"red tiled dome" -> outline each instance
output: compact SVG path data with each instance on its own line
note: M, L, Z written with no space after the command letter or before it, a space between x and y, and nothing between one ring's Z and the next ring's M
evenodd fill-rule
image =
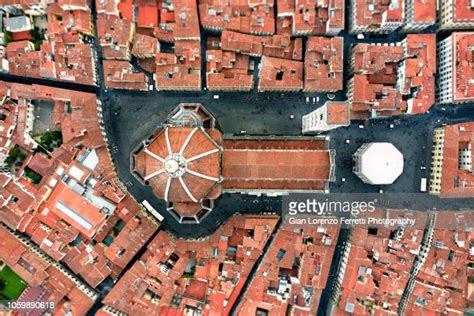
M189 127L167 127L157 134L155 138L136 155L134 168L153 189L156 195L170 202L199 202L206 198L210 192L218 186L221 179L221 171L220 167L221 153L220 147L222 140L220 132L213 129L208 132L200 127L193 128Z

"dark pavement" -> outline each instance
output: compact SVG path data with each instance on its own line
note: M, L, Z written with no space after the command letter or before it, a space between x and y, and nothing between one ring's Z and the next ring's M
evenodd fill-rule
M4 73L0 73L0 81L25 84L30 85L35 84L48 86L58 88L73 90L97 94L99 92L99 88L94 86L86 85L75 83L39 78L34 78L18 76Z
M285 94L275 93L212 93L208 91L196 92L152 92L108 91L104 99L104 118L114 161L121 179L138 201L147 200L165 217L164 228L181 237L198 237L208 234L217 229L216 223L222 223L235 212L246 212L257 213L268 208L277 212L281 207L279 198L261 197L250 197L237 194L227 194L217 200L217 208L200 224L180 224L166 211L164 202L154 197L149 187L142 186L130 173L129 156L133 148L146 138L165 121L172 109L182 102L200 102L215 115L219 125L225 136L240 134L243 130L248 135L301 135L301 117L321 105L325 100L325 94L289 93ZM434 128L445 123L455 123L474 119L474 104L460 105L436 105L429 113L422 115L394 117L363 122L353 122L349 127L341 128L331 131L330 147L336 150L336 182L329 185L332 193L376 193L382 190L387 193L419 193L421 177L429 178L431 158L432 135ZM403 153L405 160L404 172L393 185L386 186L373 186L363 183L352 171L352 154L364 143L374 141L391 142ZM426 194L428 199L441 209L443 201ZM320 97L320 104L311 104L316 96ZM310 103L306 103L306 96L310 96ZM213 94L219 95L219 99L214 99ZM290 119L290 115L294 115L294 119Z
M148 200L166 218L163 227L180 237L199 237L208 234L217 229L216 223L221 223L236 212L247 213L245 212L257 213L267 210L279 210L282 206L279 198L245 196L238 194L228 194L223 196L217 201L215 210L199 225L185 224L179 224L165 209L165 203L152 195L151 188L142 186L130 173L129 156L133 148L146 138L165 121L172 109L182 102L200 102L216 116L219 125L225 135L239 134L243 131L250 135L301 135L301 117L318 105L312 103L314 94L259 94L255 91L247 94L219 93L219 99L214 99L214 93L204 91L200 93L166 92L140 92L114 91L108 93L104 100L104 120L114 161L120 178L138 201ZM306 104L306 98L310 95L310 104ZM294 119L290 119L290 115L295 115Z
M350 127L337 129L331 132L331 148L336 149L336 175L337 181L331 185L331 192L350 192L355 193L383 191L393 193L410 193L419 192L421 177L430 178L430 173L432 142L432 137L434 129L445 124L452 124L470 120L474 120L474 104L464 106L438 105L431 109L430 113L422 115L406 116L370 120L365 122L353 122ZM374 186L363 183L352 171L352 155L362 144L369 142L392 142L404 156L405 164L403 173L391 186Z

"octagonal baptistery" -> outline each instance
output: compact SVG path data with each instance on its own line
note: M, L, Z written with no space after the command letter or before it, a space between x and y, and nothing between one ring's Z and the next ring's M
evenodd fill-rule
M167 202L168 210L181 222L199 222L213 208L213 200L221 195L221 176L222 134L211 124L207 113L203 112L200 105L190 105L182 104L170 119L168 124L163 128L158 130L132 154L132 172L146 185L151 186L155 195Z
M354 172L363 182L374 185L386 185L394 183L398 177L402 174L404 166L404 160L403 155L392 143L377 143L375 142L363 144L356 152L353 157L355 163L354 166Z

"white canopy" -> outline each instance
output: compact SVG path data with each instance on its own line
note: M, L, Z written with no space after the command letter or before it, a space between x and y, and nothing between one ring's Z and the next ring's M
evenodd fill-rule
M391 184L398 178L403 171L404 165L404 161L402 153L391 143L369 143L362 146L356 154L356 172L365 182L376 185Z

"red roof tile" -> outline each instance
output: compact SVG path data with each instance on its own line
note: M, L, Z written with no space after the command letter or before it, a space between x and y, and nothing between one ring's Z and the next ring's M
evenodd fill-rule
M233 52L226 52L219 49L212 49L209 46L206 52L207 69L206 76L207 86L209 90L239 90L248 91L253 88L253 79L252 72L250 69L250 61L249 57L244 55Z
M329 124L340 125L340 124L345 125L349 124L350 121L349 110L347 102L328 102L327 105L327 123Z
M253 56L263 56L261 55L286 59L301 60L302 58L302 42L301 38L291 39L289 35L258 36L229 31L224 31L222 34L222 49Z
M452 38L453 51L452 56L452 70L453 86L452 88L454 96L453 101L465 101L474 100L474 85L471 83L474 79L474 58L472 52L474 45L474 32L468 33L453 33Z
M214 30L230 30L253 34L264 34L269 35L274 34L275 30L274 13L274 0L266 0L253 3L250 1L228 1L204 0L199 2L199 11L201 22L204 28Z
M410 270L415 260L415 253L419 252L423 235L424 225L420 229L410 228L404 232L400 242L394 240L393 233L397 228L391 229L380 227L369 232L368 228L356 227L352 236L352 243L342 283L342 294L339 302L337 315L345 315L344 311L354 314L367 314L368 302L372 302L371 308L376 314L397 313L399 303L408 280ZM379 210L384 214L370 216L387 216L387 210ZM412 248L412 240L415 240L415 248Z
M352 51L352 58L354 66L354 75L350 83L349 94L352 100L352 112L351 116L355 119L363 119L373 116L385 116L396 115L404 113L415 114L425 113L434 103L434 75L436 71L436 61L435 38L434 34L409 34L404 41L395 46L383 45L357 44ZM396 83L401 80L402 84Z
M157 54L160 50L160 45L157 39L154 37L149 36L137 33L134 37L133 45L131 54L138 58L154 58L155 54Z
M10 84L2 84L0 91L4 91L6 87L11 87L10 93L12 109L26 105L26 100L44 100L53 103L53 125L60 128L62 132L63 144L51 153L49 162L35 156L29 164L43 174L44 178L37 190L22 177L19 181L23 193L31 195L36 212L30 214L27 199L15 192L16 203L22 211L10 216L13 212L2 213L3 220L16 229L27 234L46 253L54 260L66 263L73 272L79 274L91 285L95 286L108 276L117 277L126 265L157 228L157 224L141 213L138 204L127 194L119 188L113 166L105 146L97 116L97 104L95 95L91 94L36 85ZM103 241L108 235L112 236L114 224L109 223L110 218L115 219L119 218L126 224L117 236L113 235L113 242L109 247ZM85 310L79 309L70 302L59 302L60 298L55 303L61 311L84 314ZM74 190L66 186L57 173L52 171L54 166L59 166L72 180L68 181ZM0 176L0 183L7 185L2 193L8 194L10 185ZM85 189L81 186L88 187L83 197L79 192ZM96 240L90 239L96 231ZM69 110L64 112L66 101ZM37 208L36 201L43 201ZM99 205L106 205L107 212ZM57 205L61 200L65 207ZM81 230L81 239L76 241ZM88 186L85 178L91 181ZM90 307L84 306L86 311ZM93 205L92 199L97 206Z
M28 213L33 211L34 207L36 207L36 200L34 195L16 181L6 175L2 175L0 179L1 180L0 187L2 188L0 191L0 209L1 221L11 228L14 229L18 229L22 219Z
M333 34L338 32L344 28L344 14L345 5L343 0L326 0L322 1L306 0L296 0L294 6L294 11L291 16L294 16L293 25L293 35L327 34Z
M325 186L325 182L329 180L331 171L330 154L328 150L319 149L318 141L303 141L280 140L274 148L270 142L264 140L241 142L237 141L225 141L222 159L222 174L224 178L223 187L230 189L293 190L308 190L312 188L316 190L322 190Z
M459 22L461 23L470 22L474 21L474 12L473 7L470 1L468 0L457 0L452 2L453 10L453 18L454 22Z
M174 40L200 40L200 32L198 12L197 5L197 0L172 0L173 4L176 22L173 27L173 36Z
M134 24L128 20L109 15L99 14L97 18L97 36L99 37L99 41L102 48L104 58L109 59L113 59L130 60L130 48L134 34Z
M390 23L392 24L397 23L401 25L404 14L404 9L403 2L396 0L391 1L381 0L372 0L368 1L362 0L357 0L355 3L356 8L352 8L355 12L354 25L359 26L367 27L370 29L378 29Z
M148 90L148 79L146 75L142 72L138 72L134 70L132 65L128 61L108 60L104 60L103 63L105 86L108 88L118 89L139 90Z
M0 227L0 260L7 264L11 269L30 285L25 291L29 291L37 287L41 289L43 295L42 300L54 302L56 306L54 311L58 313L72 313L81 315L86 313L92 306L96 298L93 292L92 297L80 290L74 281L60 269L35 253L33 250L28 248L12 234L4 229Z
M303 87L303 62L282 59L264 56L261 61L259 76L258 91L269 91L273 90L280 91L300 91Z
M472 152L472 148L474 144L474 122L468 122L444 127L443 157L441 175L441 186L440 195L443 197L474 197L474 174L471 162L471 167L467 166L463 167L460 163L461 150L467 150Z
M312 227L297 229L287 223L279 230L266 254L240 304L237 309L237 315L256 315L257 309L266 310L271 314L285 314L290 305L302 315L316 315L322 290L325 288L339 230L339 226L317 227ZM291 278L290 282L285 287L285 282ZM312 288L311 293L307 292L306 288Z
M158 8L155 6L139 6L138 8L138 12L137 27L149 28L153 28L157 26L158 26Z
M307 42L306 47L306 52L304 64L304 71L305 75L304 82L304 91L333 91L342 90L343 84L343 37L337 37L329 38L325 37L310 37Z
M276 216L260 217L251 217L235 216L207 239L192 241L177 239L162 231L158 234L148 247L142 258L133 265L104 299L104 303L128 314L143 313L171 315L177 314L187 305L201 311L202 315L209 315L228 314L240 292L253 266L261 254L264 247L278 220ZM194 275L189 269L195 269ZM181 297L179 301L174 298ZM204 302L203 297L207 298Z
M413 3L413 18L414 22L423 23L429 22L434 23L436 22L436 1L434 0L414 0Z
M177 127L167 127L166 129L159 131L150 143L134 155L134 163L132 167L153 189L154 193L158 196L173 203L183 202L188 203L192 202L197 203L208 197L214 187L219 186L220 178L220 165L221 149L219 144L202 128Z
M155 55L156 73L155 83L158 90L201 90L201 50L199 41L177 41L175 44L175 54L165 53L159 53Z
M103 225L107 217L107 215L92 204L76 193L62 182L59 182L54 189L51 195L48 199L42 211L46 212L45 208L57 215L88 237L92 237Z

